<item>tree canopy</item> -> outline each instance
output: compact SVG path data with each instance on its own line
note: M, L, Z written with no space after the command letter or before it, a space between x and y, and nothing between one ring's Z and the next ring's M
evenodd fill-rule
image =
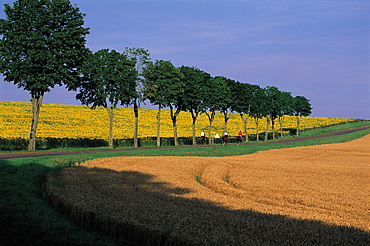
M178 115L182 110L191 112L193 120L193 140L195 144L195 125L198 114L205 112L210 120L209 134L211 133L212 125L216 111L224 113L224 129L227 130L228 112L238 112L243 120L245 132L249 115L255 119L258 137L258 120L266 116L268 128L270 119L274 128L274 119L278 118L282 129L282 115L297 115L297 128L299 124L298 117L310 115L312 109L308 99L302 96L292 97L291 92L283 92L273 85L262 88L258 85L243 83L221 76L212 77L210 74L195 67L182 66L176 68L170 61L160 60L150 62L149 51L142 48L125 48L123 53L103 49L93 53L86 48L86 36L89 32L89 28L84 27L84 16L77 7L72 5L69 0L16 0L12 6L5 4L6 19L0 19L0 71L4 76L5 81L14 83L19 88L29 91L31 96L33 117L31 125L29 150L35 149L36 132L39 114L44 94L56 86L64 86L69 90L79 90L76 98L86 105L94 107L101 106L111 110L118 105L133 106L135 115L134 130L135 147L138 147L138 109L141 102L148 100L154 105L158 105L159 109L157 118L159 123L161 108L169 108L174 130L175 145L177 144L176 121ZM109 114L113 117L113 111Z
M118 105L129 105L132 103L133 99L137 97L137 93L135 89L136 85L136 79L137 73L135 67L135 62L124 55L114 50L103 49L91 54L87 60L86 60L82 69L83 73L82 79L77 87L79 91L76 98L86 105L91 105L93 108L98 106L107 107L115 107Z
M178 146L177 131L177 125L176 123L178 114L181 112L183 106L182 101L184 94L184 90L185 84L181 81L182 75L179 68L176 68L170 61L159 60L150 63L144 68L143 74L145 78L144 82L145 86L145 90L144 94L150 101L153 105L158 105L159 109L157 120L160 121L160 109L163 107L170 107L170 114L173 125L174 135L174 144ZM158 125L159 128L159 122Z
M133 110L135 119L134 120L134 147L138 147L139 145L138 137L139 123L139 111L140 103L145 101L144 93L143 88L143 70L144 68L150 60L150 55L149 51L142 48L130 48L126 47L124 54L135 62L135 68L137 72L136 87L137 96L134 98L133 103Z
M86 105L91 105L93 108L101 106L107 109L110 121L109 138L109 147L113 148L113 109L118 105L129 105L137 97L136 85L137 71L135 68L135 61L126 57L127 56L114 50L103 49L91 54L82 67L83 75L81 82L76 87L79 91L76 98Z
M88 52L85 46L86 41L85 36L89 33L89 29L84 27L84 16L77 7L72 6L68 0L19 0L14 2L12 6L5 4L5 9L6 19L0 19L0 34L2 37L0 40L0 71L4 76L4 80L8 82L12 82L18 87L30 92L32 104L32 109L33 115L31 124L29 150L34 150L36 142L36 133L39 114L44 94L57 85L65 85L69 88L80 79L80 68Z
M307 116L311 114L311 112L312 108L310 103L309 102L310 100L303 96L295 96L293 100L292 114L296 116Z
M149 63L146 67L143 72L145 79L145 96L149 99L151 103L155 105L159 105L162 107L168 107L172 104L178 104L177 102L181 99L180 94L184 92L184 85L181 81L180 83L181 77L180 69L175 67L170 61L159 60Z
M80 68L88 52L85 46L86 41L84 36L89 33L89 29L84 27L84 14L80 13L78 8L71 5L68 0L19 0L14 2L13 7L5 3L5 11L7 18L0 20L0 35L2 35L0 42L0 70L5 77L5 81L12 82L20 88L29 91L33 95L42 95L57 85L71 84L78 81L80 73Z
M297 96L293 98L292 103L292 109L291 113L296 116L297 123L296 134L298 137L299 133L300 119L298 119L302 116L307 116L311 114L312 107L311 106L308 99L303 96Z
M207 89L208 83L211 78L210 74L199 69L195 67L180 66L180 70L183 75L181 81L184 83L185 87L184 91L184 95L182 99L182 110L191 112L192 120L192 131L193 145L197 144L196 143L196 121L199 113L205 112L205 105L204 103L205 99L208 95L206 94L208 90Z

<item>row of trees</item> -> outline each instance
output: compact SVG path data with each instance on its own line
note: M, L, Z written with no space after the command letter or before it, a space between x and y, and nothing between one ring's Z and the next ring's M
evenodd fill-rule
M214 117L216 112L223 112L225 122L223 129L227 130L228 113L238 111L244 123L244 132L247 133L246 125L250 116L255 120L258 140L258 123L261 118L265 116L275 135L275 123L278 118L281 130L283 128L283 115L297 115L297 130L299 126L299 116L307 116L312 112L309 100L302 96L293 97L290 92L279 91L277 87L269 86L265 88L232 80L221 76L212 77L210 74L195 67L176 67L169 61L159 60L150 62L149 51L141 48L126 48L122 54L114 50L103 49L92 53L85 45L89 29L84 27L83 14L67 0L18 0L11 6L5 5L6 19L0 19L0 71L8 82L12 82L21 88L30 92L33 113L28 150L35 150L36 134L39 114L44 94L57 85L64 86L69 90L78 91L76 99L93 108L100 106L106 108L110 119L109 147L113 148L113 134L114 108L118 106L133 106L134 118L134 147L138 146L139 107L147 99L154 105L158 105L157 126L157 145L160 146L160 129L161 109L169 107L174 133L174 144L178 146L177 129L177 117L181 111L189 111L192 116L193 143L196 144L196 123L198 115L205 112L209 120L209 136L211 136Z
M174 136L174 144L178 145L177 136L177 117L181 111L187 111L191 113L192 119L193 144L196 144L196 124L197 118L201 113L205 113L209 120L209 137L212 133L212 127L216 112L222 112L224 119L224 131L227 131L227 124L230 112L238 112L243 122L243 130L246 135L245 141L248 142L248 137L247 126L248 120L251 116L256 123L257 141L259 140L259 122L261 118L265 117L267 121L267 128L265 132L265 140L267 140L270 124L272 128L273 138L275 138L275 122L279 121L280 133L282 134L284 115L293 115L297 116L297 135L298 133L300 116L308 116L311 112L311 106L308 99L302 96L293 97L290 92L286 92L280 91L276 86L268 86L262 89L259 85L254 85L237 81L221 76L212 77L210 74L195 67L182 66L178 69L169 61L158 60L154 62L149 62L143 70L143 97L149 99L151 103L158 106L158 135L157 140L159 144L160 132L160 114L161 108L166 107L170 108L170 116L173 124Z

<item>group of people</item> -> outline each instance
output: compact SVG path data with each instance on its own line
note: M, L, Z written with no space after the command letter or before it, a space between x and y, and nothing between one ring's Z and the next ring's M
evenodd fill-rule
M223 134L222 139L223 145L226 145L228 141L229 138L228 133L226 130ZM236 139L237 139L237 145L239 145L242 141L243 135L241 131L239 131L238 135ZM203 130L201 133L200 139L201 141L201 143L203 146L205 142L205 134ZM213 137L216 138L216 139L221 137L217 134Z

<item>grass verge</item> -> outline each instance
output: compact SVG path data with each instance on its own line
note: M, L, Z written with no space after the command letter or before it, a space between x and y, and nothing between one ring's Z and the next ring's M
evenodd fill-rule
M275 140L269 140L269 142L288 139L293 139L305 137L323 134L344 130L359 127L370 126L370 120L365 120L363 121L359 121L342 124L340 124L333 126L321 127L313 129L303 130L300 132L300 136L298 138L294 135L286 135L282 139L278 133ZM109 147L88 147L90 148L83 147L75 148L69 147L67 148L55 148L31 151L34 152L56 152L54 151L62 152L75 151L98 150L105 150ZM0 153L9 153L26 152L30 152L25 150L16 150L14 151L0 151ZM118 147L115 149L121 150L134 149L133 147ZM260 134L260 143L264 143L264 134ZM151 149L149 148L157 149L156 145L149 147L145 147L145 149ZM176 148L176 146L165 146L166 149ZM248 143L256 143L255 141L251 141ZM236 145L235 143L230 145ZM186 146L185 144L180 146ZM142 148L138 148L139 151ZM190 146L192 145L187 145ZM216 146L218 145L213 145Z

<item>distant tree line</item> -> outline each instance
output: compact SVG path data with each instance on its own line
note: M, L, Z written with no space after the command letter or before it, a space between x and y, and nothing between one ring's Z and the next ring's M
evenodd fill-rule
M299 132L299 117L310 115L312 109L308 99L303 96L293 97L290 92L284 92L273 86L262 87L237 81L221 76L212 77L210 74L195 67L182 66L177 68L169 61L160 60L150 61L149 51L142 48L127 48L121 53L114 50L102 49L92 53L86 46L86 36L89 32L89 28L84 27L84 14L67 0L16 0L12 6L5 4L6 19L0 19L0 70L6 82L12 82L19 87L30 92L33 112L28 150L35 150L38 119L44 95L57 85L62 86L71 91L77 91L76 99L93 108L100 106L106 108L110 120L109 139L109 147L113 148L113 133L114 109L118 106L133 106L134 120L134 147L138 147L139 108L142 102L149 100L151 104L158 106L157 123L157 145L160 145L160 131L161 109L169 108L173 126L174 144L178 146L177 127L177 118L181 111L191 112L193 144L196 144L196 124L199 114L205 113L209 120L209 139L211 139L212 128L216 112L222 112L224 119L224 130L227 131L228 114L232 112L239 113L244 125L245 141L248 141L247 122L251 117L255 122L258 142L259 138L259 122L263 117L267 119L266 140L270 125L274 139L277 122L282 135L284 115L297 115L297 136Z
M281 135L284 121L284 115L292 115L297 116L297 133L298 135L299 119L300 116L308 116L311 112L311 106L308 99L302 96L293 97L290 92L284 92L273 86L268 86L262 89L259 85L254 85L237 81L221 76L212 77L210 74L195 67L182 66L178 68L172 65L170 61L158 60L154 62L149 62L143 70L143 79L144 97L150 100L151 104L158 105L158 132L157 137L159 142L160 134L160 109L167 106L170 110L170 114L173 125L174 137L174 142L177 146L177 117L181 111L187 111L191 113L192 119L192 130L193 144L196 144L196 133L195 133L197 117L202 113L206 114L209 120L209 139L211 139L212 127L216 112L221 112L224 117L224 131L227 131L227 125L229 118L228 114L232 112L239 113L243 123L243 129L246 136L245 141L248 142L247 125L249 118L253 118L256 124L257 142L259 139L259 122L261 118L265 117L267 121L265 133L265 140L267 140L270 124L272 128L273 139L275 136L275 124L279 124L280 131Z

